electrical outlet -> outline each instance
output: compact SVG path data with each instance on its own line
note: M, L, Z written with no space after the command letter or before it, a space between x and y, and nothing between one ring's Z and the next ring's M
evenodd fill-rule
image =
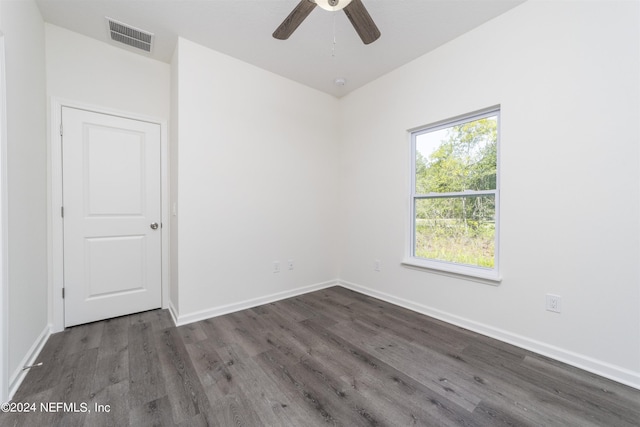
M287 262L288 268L288 270L294 270L294 263L293 259L289 259Z
M561 296L551 294L547 294L546 297L546 310L552 312L561 313L562 307L562 301Z
M381 271L381 261L379 260L374 260L374 271L379 272Z
M279 273L280 271L280 262L278 261L274 261L273 264L273 273Z

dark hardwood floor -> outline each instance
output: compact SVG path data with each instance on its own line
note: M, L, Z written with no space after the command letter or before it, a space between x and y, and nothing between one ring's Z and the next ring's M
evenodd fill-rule
M640 395L639 391L521 349L339 287L336 287L175 328L167 311L159 310L78 326L51 336L37 361L44 365L31 369L13 401L37 405L35 413L0 413L1 426L217 426L412 426L640 426ZM41 402L57 413L42 411Z

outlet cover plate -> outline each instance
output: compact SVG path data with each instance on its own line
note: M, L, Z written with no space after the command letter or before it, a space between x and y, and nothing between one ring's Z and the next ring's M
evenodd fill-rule
M546 297L546 310L549 311L557 313L561 313L562 309L562 300L561 296L552 294L547 294Z

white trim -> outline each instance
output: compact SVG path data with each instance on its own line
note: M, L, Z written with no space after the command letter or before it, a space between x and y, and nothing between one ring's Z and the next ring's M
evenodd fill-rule
M493 269L487 269L479 267L470 266L442 261L423 259L415 257L405 258L401 263L402 266L419 270L429 271L434 273L478 282L495 286L499 286L502 279L498 272Z
M64 330L64 302L62 298L63 276L63 231L60 210L62 203L62 167L61 148L62 144L60 132L61 114L62 107L69 107L159 124L161 128L161 187L162 209L162 308L168 308L169 296L169 238L170 234L169 211L168 137L166 120L124 111L97 106L70 100L52 97L50 105L51 165L50 176L51 180L50 233L50 246L51 278L50 288L51 302L51 319L53 332L58 332Z
M6 107L5 50L4 35L0 32L0 403L8 401L9 397L9 349L8 345L9 339L9 318L8 314L9 308L8 253L7 247L8 243L7 236L8 224L7 199L8 195L7 186L7 130Z
M366 287L338 279L339 285L346 288L408 309L446 322L501 341L536 353L570 365L640 390L640 373L577 353L516 334L478 322L395 296Z
M172 312L176 326L180 326L191 323L227 314L270 303L288 298L331 287L341 285L336 281L329 281L276 293L235 303L216 307L183 315L176 315Z
M9 394L6 400L7 402L12 398L29 371L22 369L26 366L29 366L34 364L51 334L51 326L49 323L36 339L17 367L15 372L12 374L10 383ZM48 369L45 365L40 369Z

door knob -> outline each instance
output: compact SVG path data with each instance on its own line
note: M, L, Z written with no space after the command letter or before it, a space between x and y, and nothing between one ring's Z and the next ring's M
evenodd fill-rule
M157 222L153 222L155 223L150 224L150 228L154 230L156 230L158 228L159 224Z

